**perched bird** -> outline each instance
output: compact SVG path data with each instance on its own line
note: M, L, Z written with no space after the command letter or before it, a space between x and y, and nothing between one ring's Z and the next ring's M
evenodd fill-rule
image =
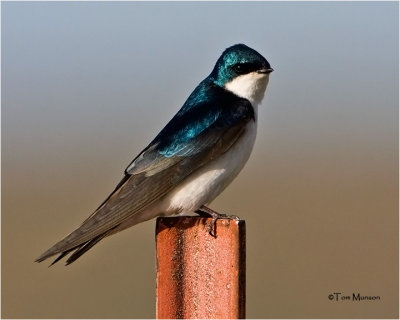
M61 254L52 264L72 252L65 264L70 264L104 238L141 222L160 216L174 215L192 212L213 217L213 221L224 216L205 206L215 199L235 178L249 158L255 141L257 128L257 108L263 98L272 69L268 61L256 51L243 44L237 44L226 49L219 58L210 75L203 80L195 89L178 112L147 147L128 165L122 179L115 189L93 213L74 231L41 255L36 261L40 262L56 254Z

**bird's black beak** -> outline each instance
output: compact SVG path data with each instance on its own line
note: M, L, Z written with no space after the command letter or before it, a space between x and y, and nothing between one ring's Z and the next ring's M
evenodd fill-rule
M274 69L270 68L264 68L266 69L261 69L257 71L257 73L262 74L268 74L274 71Z

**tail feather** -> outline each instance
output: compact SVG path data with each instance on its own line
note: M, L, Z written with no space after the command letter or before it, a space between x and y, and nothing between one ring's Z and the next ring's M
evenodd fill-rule
M73 252L71 256L66 260L66 265L68 265L75 261L90 249L101 240L107 236L112 232L114 228L97 236L92 239L82 243L72 248L65 250L54 250L53 247L48 250L35 260L37 262L41 262L52 256L57 255L55 254L62 253L49 265L52 266L70 253Z
M71 256L67 259L66 264L67 266L75 261L85 253L89 250L96 244L101 240L108 235L109 232L106 232L96 237L80 246L75 250Z
M70 253L70 252L75 250L77 248L74 248L67 250L62 253L51 263L49 267L53 265L59 261L64 257Z

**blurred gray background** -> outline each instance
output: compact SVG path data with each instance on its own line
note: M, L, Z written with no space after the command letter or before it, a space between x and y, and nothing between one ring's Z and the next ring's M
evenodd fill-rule
M247 317L252 318L390 318L398 316L398 48L398 2L219 2L125 2L121 3L101 2L2 2L2 318L155 318L155 270L154 221L150 221L107 239L67 268L62 263L47 269L48 262L37 264L32 261L46 249L78 226L113 189L132 158L142 150L176 112L197 84L210 73L218 57L227 46L242 42L262 53L274 68L264 102L259 110L259 133L252 157L240 176L213 204L214 209L241 216L247 223ZM334 293L380 296L380 301L329 301L328 295Z

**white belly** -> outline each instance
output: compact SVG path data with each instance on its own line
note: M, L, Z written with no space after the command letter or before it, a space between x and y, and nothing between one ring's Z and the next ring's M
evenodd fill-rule
M186 179L179 186L172 190L166 198L162 202L162 209L165 215L168 215L193 212L201 206L211 202L226 188L239 173L250 156L256 137L257 125L256 121L250 121L248 124L244 133L230 150L217 159L205 166L201 168Z

